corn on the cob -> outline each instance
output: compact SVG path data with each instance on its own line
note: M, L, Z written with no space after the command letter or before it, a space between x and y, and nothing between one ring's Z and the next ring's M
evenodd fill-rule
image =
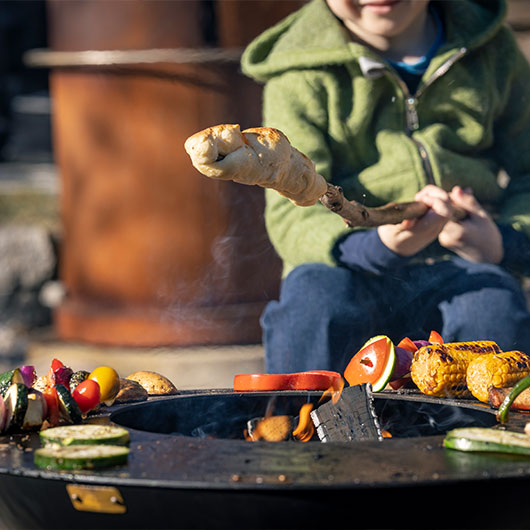
M468 364L475 358L485 354L500 353L500 349L494 341L472 341L429 345L416 350L411 365L411 376L412 380L424 394L435 396L452 396L457 397L470 395L466 382L466 375Z
M504 388L512 386L520 380L530 374L530 359L525 353L518 351L510 351L496 354L485 355L475 359L469 363L467 371L466 380L468 388L475 397L481 401L487 403L489 399L488 391L489 387Z

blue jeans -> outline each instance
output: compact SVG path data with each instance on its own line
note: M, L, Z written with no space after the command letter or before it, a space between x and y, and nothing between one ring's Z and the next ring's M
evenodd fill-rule
M268 303L261 320L267 373L277 373L319 369L335 370L342 373L351 358L370 337L381 334L387 335L396 343L406 336L415 339L427 339L430 331L435 330L441 333L445 341L494 340L505 351L517 349L530 354L530 318L524 294L518 281L501 267L485 264L477 264L457 258L428 265L413 265L382 276L371 275L341 267L332 267L322 264L307 264L296 268L283 280L279 300Z

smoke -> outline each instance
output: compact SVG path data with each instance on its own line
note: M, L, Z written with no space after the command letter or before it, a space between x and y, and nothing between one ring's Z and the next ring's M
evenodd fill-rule
M446 403L437 401L408 399L383 399L375 396L374 405L381 424L381 428L390 432L392 436L400 438L407 437L431 436L444 434L450 429L462 427L490 427L496 423L495 415L488 410L481 410L469 407L460 402Z

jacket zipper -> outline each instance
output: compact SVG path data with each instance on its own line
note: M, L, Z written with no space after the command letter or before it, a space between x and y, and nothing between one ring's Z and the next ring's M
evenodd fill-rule
M431 163L427 152L423 144L418 140L412 137L413 132L419 128L419 120L417 110L417 105L418 99L428 86L441 77L446 74L450 67L462 57L467 51L466 47L462 47L450 57L446 60L418 90L415 95L411 95L406 83L398 76L396 76L399 84L405 96L406 130L407 134L415 144L422 161L422 165L426 175L428 183L434 184L434 176Z

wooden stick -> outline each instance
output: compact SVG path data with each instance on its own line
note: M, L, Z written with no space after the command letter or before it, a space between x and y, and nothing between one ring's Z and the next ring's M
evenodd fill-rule
M348 201L344 196L342 188L328 183L328 188L325 194L321 197L320 202L330 210L335 213L341 216L349 227L375 227L387 224L398 224L407 219L414 219L422 217L429 209L425 204L416 201L399 203L392 202L380 207L372 208L364 206L356 201ZM455 207L453 215L453 220L458 221L464 220L468 214L464 210Z

